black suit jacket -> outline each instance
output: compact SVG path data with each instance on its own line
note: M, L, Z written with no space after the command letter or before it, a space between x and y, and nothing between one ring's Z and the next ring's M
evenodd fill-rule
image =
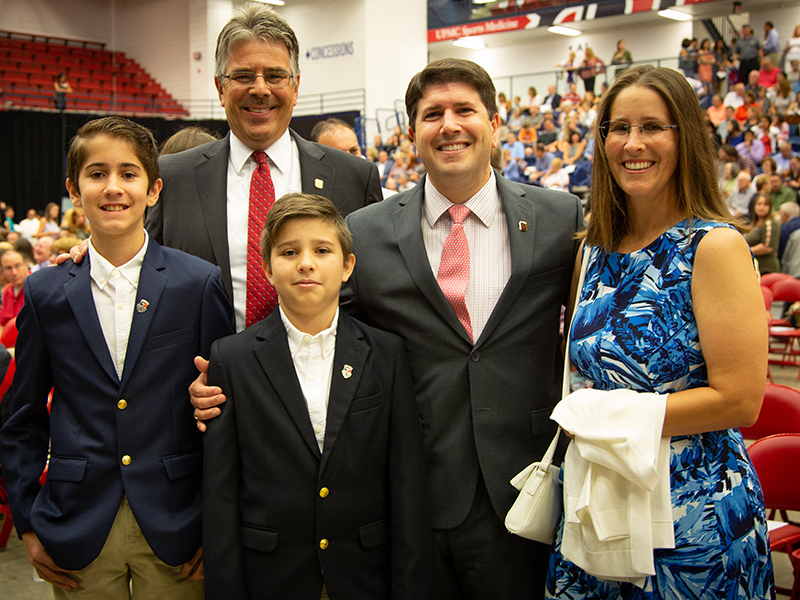
M342 307L369 324L399 335L405 342L421 416L432 498L432 524L436 529L450 529L462 524L472 504L478 477L482 475L498 517L503 519L518 493L509 482L521 469L542 457L557 427L548 417L560 397L562 358L559 315L568 297L577 245L573 235L583 222L579 201L568 194L515 184L498 175L497 182L508 225L512 274L479 338L472 343L436 281L425 250L421 228L424 182L407 191L350 215L347 220L353 234L357 259L354 272L342 290Z
M162 245L182 250L220 266L224 288L232 301L233 294L227 233L227 173L229 158L229 141L227 137L181 153L162 156L159 161L163 183L159 202L147 211L146 226L151 236ZM299 152L303 192L321 195L330 199L344 216L368 204L383 200L377 169L369 161L305 140L290 130Z
M208 377L210 385L219 385L228 398L219 417L210 422L204 441L204 552L206 596L209 600L271 597L298 600L319 600L324 580L332 600L424 599L429 597L430 540L420 428L406 356L399 338L366 326L340 312L323 450L321 454L294 366L279 311L274 311L269 317L234 336L220 340L212 347Z

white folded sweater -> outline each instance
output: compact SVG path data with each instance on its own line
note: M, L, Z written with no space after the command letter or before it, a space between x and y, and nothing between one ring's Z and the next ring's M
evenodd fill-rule
M630 582L642 588L646 577L655 574L653 552L654 548L674 548L674 531L671 502L669 464L671 438L661 437L668 396L622 389L609 391L583 389L566 396L554 409L551 418L574 437L567 450L564 466L564 498L565 520L561 551L565 558L598 578Z

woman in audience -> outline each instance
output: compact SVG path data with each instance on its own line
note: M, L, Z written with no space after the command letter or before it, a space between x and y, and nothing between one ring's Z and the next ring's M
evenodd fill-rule
M618 75L628 68L633 61L631 53L626 48L626 44L623 38L617 41L616 53L612 56L611 65L619 65L615 71L614 76Z
M779 77L776 86L776 92L772 100L771 112L781 114L785 114L792 102L794 98L791 85L786 77Z
M723 177L720 183L720 191L725 199L732 193L736 185L737 178L741 169L738 164L733 162L724 163L723 172Z
M772 157L767 156L762 160L761 167L763 175L769 177L772 175L777 173L777 165L775 161Z
M566 83L569 84L574 83L574 72L576 68L574 64L575 62L576 55L574 51L570 51L566 62L562 64L556 64L555 66L562 69L563 72L566 76Z
M65 73L61 72L53 80L55 110L62 111L66 108L66 99L67 95L73 93L73 89L67 80Z
M753 231L746 233L745 237L758 263L759 270L762 275L769 273L780 272L780 266L777 254L779 244L781 223L772 215L772 201L769 195L765 193L761 193L756 197L753 212L755 218Z
M41 219L37 237L48 236L57 239L60 235L61 230L59 221L60 211L58 204L51 202L46 205L43 217Z
M766 382L767 340L763 303L750 253L717 189L713 154L695 93L679 71L644 66L627 69L614 83L601 101L592 190L592 213L582 250L589 253L585 282L570 305L575 306L569 350L576 370L601 391L624 389L641 394L601 400L621 411L652 414L655 444L663 436L669 438L669 473L658 472L673 503L666 516L674 520L674 544L667 532L655 550L639 550L636 559L653 557L654 574L634 583L594 577L561 553L582 546L574 525L561 523L553 547L546 585L547 598L637 599L718 598L749 600L770 598L773 582L765 511L760 486L738 427L752 424L758 416ZM573 282L575 291L582 258L578 256ZM596 540L583 540L599 551ZM656 528L649 520L637 526ZM593 488L590 506L597 500ZM596 428L594 419L585 428Z
M579 74L584 83L585 90L594 93L595 79L598 74L605 73L604 63L600 58L596 56L590 47L586 47L584 54L584 58L579 69Z
M569 191L569 175L563 167L563 160L559 158L554 158L551 163L550 169L541 177L540 182L542 186L547 189L553 189L566 192Z
M796 25L792 35L785 48L784 63L784 70L789 71L789 66L792 60L796 60L800 61L800 25Z
M710 41L708 38L702 40L697 58L697 76L704 86L705 90L705 95L712 94L712 83L714 76L715 55L711 48Z
M14 242L14 250L18 252L22 256L29 267L33 267L36 263L31 243L26 238L22 237Z
M750 158L758 165L760 165L765 155L765 149L763 144L760 140L756 139L755 132L751 129L748 128L743 130L743 141L735 146L736 149L740 156L746 156Z
M715 93L720 93L723 80L727 80L730 67L730 63L732 59L732 54L730 50L726 45L724 39L720 38L715 41L714 47L715 63L717 72L715 78Z
M75 237L81 240L87 239L90 235L90 229L86 219L85 214L82 208L76 207L66 211L62 228L62 237Z
M586 146L586 142L581 134L577 130L567 129L568 135L567 139L562 141L560 149L562 152L564 165L569 166L583 161L583 154Z

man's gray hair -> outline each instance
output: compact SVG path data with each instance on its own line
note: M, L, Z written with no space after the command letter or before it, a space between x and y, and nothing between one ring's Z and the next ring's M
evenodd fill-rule
M791 218L800 216L800 205L796 202L785 202L780 206L779 212L782 212Z
M281 43L285 45L290 56L292 75L299 75L299 46L295 33L285 20L265 4L258 2L247 2L240 7L224 27L218 36L215 55L215 77L221 86L224 82L227 66L227 60L233 46L239 42L259 39L265 42Z

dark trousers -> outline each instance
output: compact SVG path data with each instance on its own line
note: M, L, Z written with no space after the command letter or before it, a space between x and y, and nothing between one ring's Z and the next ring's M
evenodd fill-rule
M740 60L740 66L739 70L740 74L740 81L745 83L747 86L749 80L748 79L749 73L754 70L759 70L760 66L758 58L752 58L754 59Z
M474 501L471 510L463 523L454 529L442 530L433 529L434 557L434 598L441 600L536 600L543 598L545 578L549 555L549 548L541 544L527 540L509 533L492 506L483 479L479 478Z
M590 77L583 79L583 80L585 91L590 91L594 93L595 81L596 77Z

